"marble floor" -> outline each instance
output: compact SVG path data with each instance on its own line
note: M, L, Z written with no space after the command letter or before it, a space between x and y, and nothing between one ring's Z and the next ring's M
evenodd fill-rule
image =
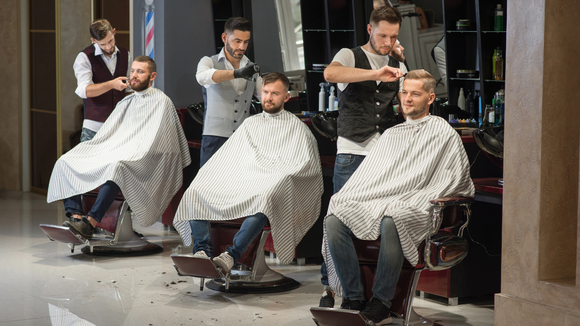
M178 276L173 267L170 254L188 251L192 248L183 248L178 233L164 230L161 224L146 228L134 227L150 241L161 245L165 251L151 256L116 258L85 255L78 250L72 253L66 244L49 241L37 225L44 223L61 225L64 215L61 203L46 204L46 196L31 193L13 192L0 192L0 247L5 249L0 250L0 326L17 325L241 325L314 325L308 307L317 306L321 289L319 282L319 265L280 265L272 258L268 264L274 269L300 282L300 288L285 293L253 295L216 292L209 289L199 291L199 279ZM493 296L462 302L457 306L448 306L439 300L415 298L414 305L419 314L448 325L493 325Z

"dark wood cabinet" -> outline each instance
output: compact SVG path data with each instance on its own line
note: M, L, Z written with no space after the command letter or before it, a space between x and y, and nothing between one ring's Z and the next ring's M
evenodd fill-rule
M492 57L495 49L501 46L505 61L506 38L505 25L507 14L506 8L507 0L443 0L443 16L445 28L446 45L446 64L448 80L447 90L450 104L456 105L460 89L463 88L467 97L467 90L478 90L482 99L483 110L486 104L490 104L495 93L500 89L505 89L505 78L501 81L494 80L492 72ZM503 31L494 31L494 17L497 4L501 4L504 11L504 26ZM458 77L456 72L460 69L465 69L478 71L478 75L472 78L466 78ZM457 30L456 24L459 19L469 19L472 25L466 30Z
M308 0L310 1L300 1L303 31L305 71L307 93L308 111L318 111L318 95L320 88L319 84L325 81L323 75L323 69L314 65L328 65L336 53L343 48L351 48L365 44L368 40L367 26L373 7L373 0Z

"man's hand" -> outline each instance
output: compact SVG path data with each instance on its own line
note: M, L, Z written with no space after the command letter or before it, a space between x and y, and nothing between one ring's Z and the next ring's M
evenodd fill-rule
M383 82L391 82L396 81L400 78L404 76L401 70L397 68L394 68L389 66L385 66L375 72L377 72L377 80L379 80Z
M118 77L112 80L111 81L112 88L117 90L120 91L121 91L128 87L127 81L127 77L121 76L122 77Z
M258 65L256 64L252 64L243 68L234 70L234 78L243 78L249 80L251 80L254 74L256 73L260 73L260 69Z

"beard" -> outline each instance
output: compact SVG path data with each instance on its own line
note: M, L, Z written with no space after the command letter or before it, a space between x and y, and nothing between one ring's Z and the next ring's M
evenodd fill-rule
M229 47L229 43L226 42L225 47L226 45L226 51L233 57L237 59L242 59L245 52L246 51L240 50L243 52L240 54L236 54L235 50L230 46ZM239 49L238 51L240 51Z
M388 50L384 53L380 52L380 48L379 48L374 40L374 39L371 35L370 41L370 45L373 50L377 55L381 55L383 56L387 55L391 52L392 48L390 47L388 47Z
M267 112L268 113L273 114L278 112L281 111L284 102L277 104L273 102L269 102L267 103L263 103L262 106L263 111Z
M133 85L133 81L139 81L136 79L132 79L130 85L131 89L138 92L142 91L148 88L149 87L150 79L150 74L146 79L142 81L137 83L138 84Z

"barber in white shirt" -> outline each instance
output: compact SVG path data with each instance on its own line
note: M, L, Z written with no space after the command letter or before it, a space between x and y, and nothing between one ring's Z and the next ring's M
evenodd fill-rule
M225 142L250 114L252 95L260 99L262 80L259 76L259 67L244 55L250 39L250 22L242 17L231 17L226 21L222 38L225 47L216 55L203 57L198 64L196 78L200 85L204 86L207 93L202 140L202 146L200 156L200 167L204 164ZM257 72L257 79L252 79Z
M85 110L81 137L81 141L91 140L93 137L121 99L126 95L125 91L128 86L126 82L129 65L132 61L132 56L126 49L116 47L115 42L116 31L106 19L101 19L91 23L90 30L92 44L80 52L75 60L73 67L77 81L77 86L75 93L82 98Z

